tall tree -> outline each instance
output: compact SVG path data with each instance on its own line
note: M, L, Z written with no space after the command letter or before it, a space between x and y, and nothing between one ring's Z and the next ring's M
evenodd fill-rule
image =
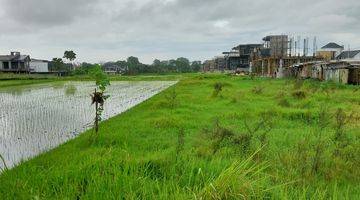
M191 64L191 71L196 72L200 71L202 67L202 65L201 61L193 61Z
M52 60L51 67L51 71L61 71L65 70L65 65L62 59L63 58L53 58Z
M190 66L190 62L187 58L181 57L177 59L176 62L176 67L178 72L190 72L191 70Z
M138 58L133 56L131 56L127 58L128 73L132 75L142 72L140 70L140 67L141 63L140 63Z
M75 52L71 50L69 51L65 51L64 54L63 58L68 59L66 60L72 61L76 59L76 53L73 53Z

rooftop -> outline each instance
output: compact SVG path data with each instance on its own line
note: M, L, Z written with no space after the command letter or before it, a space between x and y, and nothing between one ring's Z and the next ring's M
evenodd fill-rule
M22 55L18 52L11 52L11 54L9 55L0 55L0 61L22 61L28 58L30 59L31 58L27 55Z
M326 45L322 47L322 49L331 48L344 48L344 47L337 44L333 42L329 43Z
M336 58L340 59L353 58L356 56L356 55L360 53L360 50L355 50L351 51L344 51Z

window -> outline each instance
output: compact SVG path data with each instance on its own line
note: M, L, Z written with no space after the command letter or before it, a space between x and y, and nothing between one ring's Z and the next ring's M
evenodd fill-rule
M18 69L18 64L20 63L16 62L11 62L11 69Z
M5 69L9 69L9 62L3 62L3 68Z

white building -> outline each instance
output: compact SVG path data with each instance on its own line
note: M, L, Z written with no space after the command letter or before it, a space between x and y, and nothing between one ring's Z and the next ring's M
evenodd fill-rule
M30 72L33 73L48 73L49 71L49 61L36 59L31 59L30 64Z
M319 55L330 60L334 59L339 56L344 49L344 47L337 44L333 42L331 42L324 46L317 52L318 54Z

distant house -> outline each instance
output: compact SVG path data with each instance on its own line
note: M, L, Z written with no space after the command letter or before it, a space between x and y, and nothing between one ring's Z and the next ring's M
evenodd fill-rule
M0 71L5 72L30 72L30 56L26 55L21 55L20 52L11 52L10 55L0 55Z
M337 44L333 42L331 42L321 48L317 53L318 56L324 58L326 60L332 60L339 56L344 49L344 47Z
M121 66L115 63L107 63L103 65L103 69L105 73L110 74L121 74L125 73L128 69L128 67L126 66Z
M49 61L45 60L33 59L31 59L30 64L30 72L33 73L49 73Z
M337 57L338 60L360 60L360 50L354 50L352 51L344 51L339 55Z

